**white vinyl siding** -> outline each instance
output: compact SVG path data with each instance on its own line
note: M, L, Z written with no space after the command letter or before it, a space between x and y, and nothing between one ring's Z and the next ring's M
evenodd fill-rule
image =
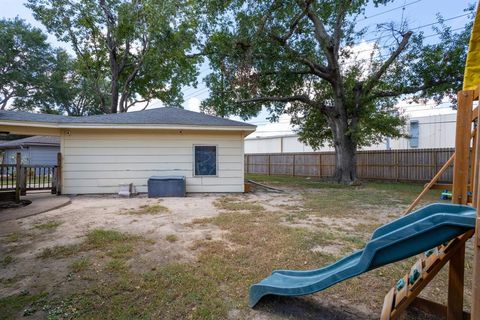
M243 148L243 132L199 132L148 130L87 130L73 129L69 131L70 135L64 133L62 139L63 165L63 193L68 194L103 193L117 193L120 184L133 183L138 192L147 192L147 179L152 176L181 175L186 177L187 192L243 192L244 187ZM210 176L194 177L193 172L193 145L217 145L217 155L218 159L217 176Z

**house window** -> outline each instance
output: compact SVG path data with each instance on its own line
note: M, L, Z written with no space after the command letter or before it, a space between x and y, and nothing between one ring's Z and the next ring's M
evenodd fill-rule
M411 121L410 124L410 147L413 148L418 148L419 144L419 122L417 121Z
M194 146L194 170L195 176L217 176L217 146Z

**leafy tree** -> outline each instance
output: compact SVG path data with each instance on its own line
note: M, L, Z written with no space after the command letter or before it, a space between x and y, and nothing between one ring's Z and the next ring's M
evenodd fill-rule
M28 25L25 21L18 18L12 19L0 19L0 109L4 110L8 106L13 109L22 110L30 110L38 106L39 102L43 101L46 79L51 66L52 52L51 48L46 41L47 37L41 30Z
M72 116L80 116L96 114L101 114L100 102L95 95L91 94L90 87L91 89L93 84L89 83L89 79L84 77L79 73L76 60L69 55L65 50L58 49L55 54L55 58L49 78L46 105L42 111L46 113L55 113L66 114ZM105 90L108 86L104 81L103 87Z
M148 102L155 97L168 105L178 105L182 102L181 87L187 84L195 83L197 74L195 66L199 59L197 55L190 54L196 45L196 16L192 1L186 0L166 1L158 0L29 0L27 6L34 11L34 16L45 25L49 32L53 33L59 40L69 43L75 52L77 60L77 67L81 75L88 80L87 84L95 95L102 112L126 112L130 107L139 102ZM109 84L109 93L105 93L103 87L107 80Z
M274 119L283 113L292 114L292 123L298 126L301 139L316 148L326 143L333 145L336 152L336 179L340 182L351 183L356 181L356 148L379 141L384 136L396 137L402 135L401 128L404 121L394 107L395 103L406 95L413 95L415 100L433 97L439 101L445 96L452 96L461 88L462 76L470 25L461 34L455 34L447 27L440 23L441 43L428 45L422 33L414 34L405 23L380 25L376 31L379 35L366 57L358 49L358 43L368 29L358 29L356 23L363 15L368 5L382 6L394 1L388 0L315 0L257 1L241 0L219 1L213 0L209 2L205 29L209 36L204 51L208 54L213 71L205 80L212 92L211 97L202 104L203 108L219 115L239 115L246 119L256 115L265 107Z

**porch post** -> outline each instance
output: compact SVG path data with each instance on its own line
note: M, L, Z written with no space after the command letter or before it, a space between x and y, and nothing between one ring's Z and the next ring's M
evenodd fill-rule
M18 204L20 202L21 188L20 189L21 177L21 154L22 153L18 152L16 154L16 168L15 175L16 181L15 194L15 200Z

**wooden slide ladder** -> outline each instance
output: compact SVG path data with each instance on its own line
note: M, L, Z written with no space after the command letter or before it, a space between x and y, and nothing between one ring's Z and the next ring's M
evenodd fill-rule
M385 297L381 315L381 320L397 319L410 305L429 313L449 319L480 319L480 284L475 282L480 281L480 234L477 234L475 243L474 280L472 294L472 316L463 310L465 242L474 235L476 231L472 230L454 239L447 244L440 246L421 255L409 272L392 287ZM473 205L479 212L479 173L480 155L478 151L480 144L480 128L477 123L480 109L473 106L473 101L479 99L480 85L476 90L460 91L458 95L458 106L456 130L455 152L407 209L406 214L411 212L430 189L437 189L437 182L445 171L454 163L454 172L452 190L452 203ZM418 297L427 284L434 278L447 262L450 262L448 290L448 306L443 305ZM480 226L480 219L477 215L477 233ZM475 130L471 132L472 122L474 122ZM473 196L468 196L468 191L472 192Z

